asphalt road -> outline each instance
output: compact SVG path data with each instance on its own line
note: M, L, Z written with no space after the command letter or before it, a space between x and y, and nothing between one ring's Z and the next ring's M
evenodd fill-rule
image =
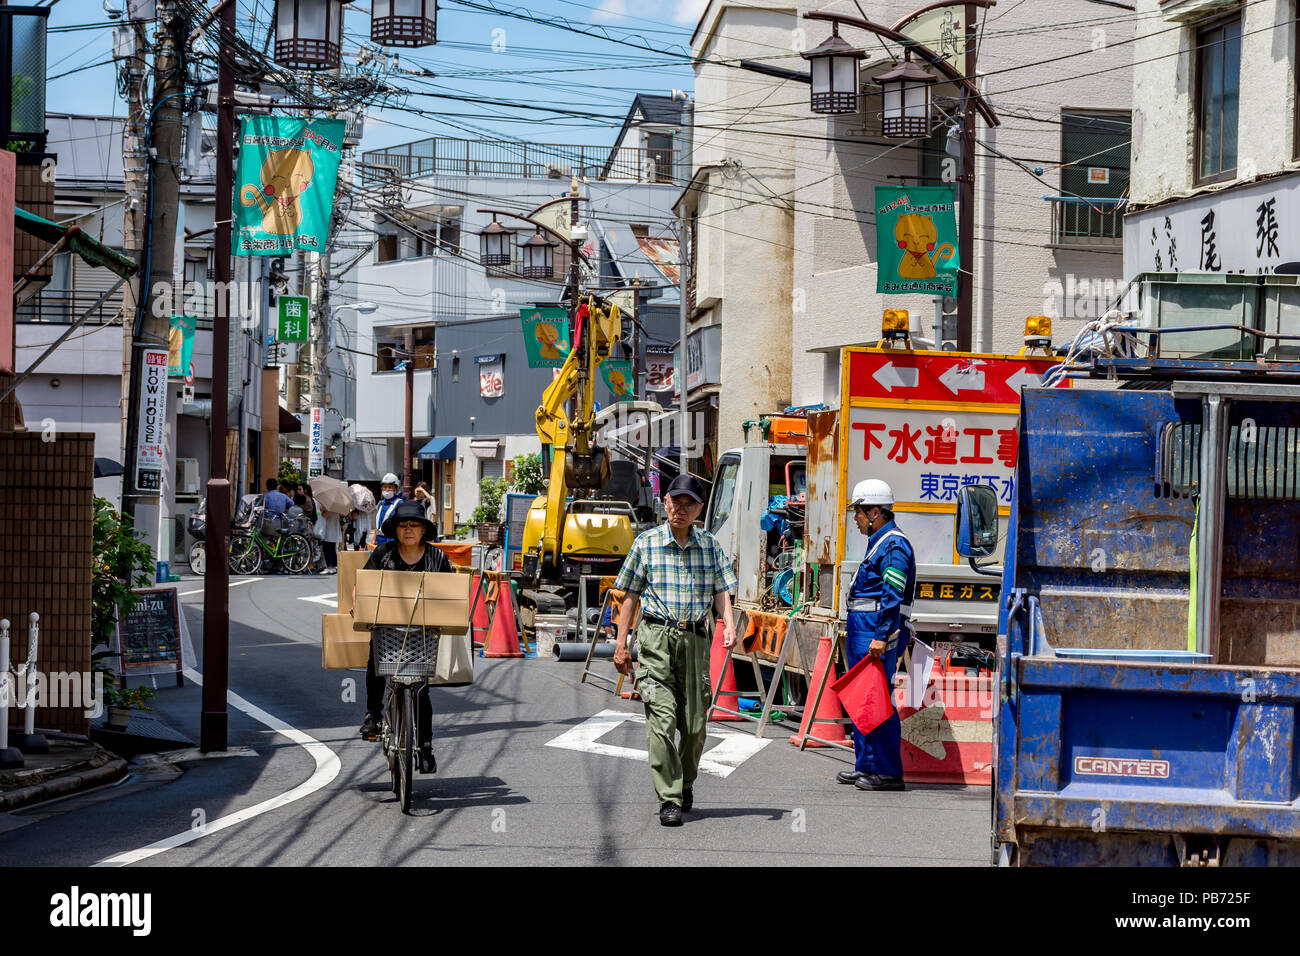
M833 775L850 764L843 752L797 751L780 727L764 743L753 738L750 724L711 724L707 757L728 775L703 774L696 786L696 809L679 829L660 827L647 766L640 706L578 680L582 666L537 659L477 660L473 687L432 691L438 774L416 777L411 816L399 811L378 745L357 738L364 707L364 673L320 668L319 617L333 594L334 577L233 578L230 594L230 690L245 703L230 708L229 755L137 763L124 784L0 818L0 865L91 865L150 847L148 855L127 856L130 865L528 865L859 864L980 865L988 863L990 809L988 788L915 785L905 793L866 793L834 783ZM190 680L183 689L159 679L155 710L176 730L198 740L201 689ZM203 607L200 578L178 584L200 663Z

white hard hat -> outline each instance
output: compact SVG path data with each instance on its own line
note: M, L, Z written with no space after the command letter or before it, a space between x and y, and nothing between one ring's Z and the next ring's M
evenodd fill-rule
M894 504L894 496L891 488L885 481L878 479L864 479L856 484L853 489L851 503L852 505L879 506L892 509Z
M399 481L396 475L390 472L385 474L381 480L381 484L387 484L398 485Z

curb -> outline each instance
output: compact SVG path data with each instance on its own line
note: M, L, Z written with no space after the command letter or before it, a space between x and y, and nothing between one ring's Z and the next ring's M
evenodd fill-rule
M127 775L127 763L125 759L114 756L102 764L27 787L0 793L0 812L8 812L117 781Z

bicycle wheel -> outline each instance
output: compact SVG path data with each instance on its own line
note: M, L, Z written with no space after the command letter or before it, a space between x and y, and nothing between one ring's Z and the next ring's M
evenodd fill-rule
M254 537L245 533L232 534L230 541L229 563L232 573L247 575L254 575L260 572L262 558L261 550Z
M401 770L400 792L399 797L402 811L405 815L410 813L412 781L414 770L413 758L415 735L415 721L416 699L411 685L403 685L400 692L403 700L401 717L402 737L398 753Z
M191 545L188 554L188 561L191 572L202 577L205 574L206 564L206 547L204 541L194 541Z
M400 726L400 696L390 688L384 708L384 724L381 736L383 743L383 751L390 773L391 790L394 795L400 797L401 788L399 763L397 753L397 738Z
M281 541L278 555L288 573L299 574L305 572L311 560L311 547L304 535L294 533L285 536Z

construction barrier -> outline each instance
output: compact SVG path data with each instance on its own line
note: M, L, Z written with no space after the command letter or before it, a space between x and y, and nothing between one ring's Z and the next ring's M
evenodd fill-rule
M941 671L936 667L919 709L905 707L908 675L897 675L894 700L901 722L904 780L921 783L945 783L990 786L992 782L993 754L993 720L997 704L997 683L994 675L969 676L963 669Z
M712 699L715 705L721 698L730 698L729 706L739 711L739 697L734 669L734 664L730 662L727 650L723 645L725 630L724 622L717 620L710 655L710 667L712 694ZM712 721L741 721L746 719L716 706L710 710L708 719Z

